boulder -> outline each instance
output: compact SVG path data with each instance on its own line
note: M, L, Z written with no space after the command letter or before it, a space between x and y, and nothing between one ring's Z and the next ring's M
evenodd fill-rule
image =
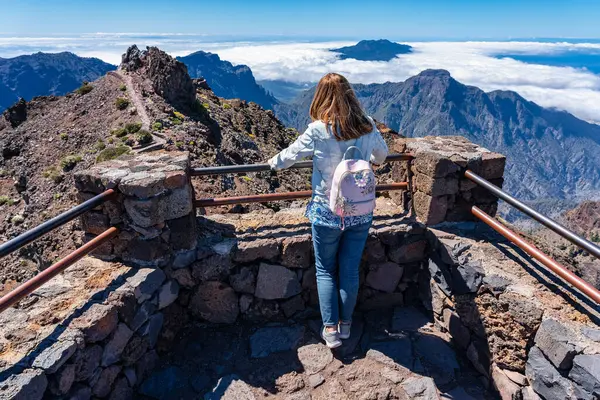
M387 262L382 264L371 266L366 278L366 284L370 287L377 290L389 293L394 292L403 274L403 268L396 263L392 262Z
M572 333L570 334L566 327L555 319L545 319L540 325L535 337L535 344L554 365L557 369L567 370L571 368L576 352L574 345L568 343L569 337L572 337Z
M434 382L432 378L428 377L411 377L400 383L402 387L409 397L410 399L419 400L438 400L439 398L438 392Z
M520 400L521 394L521 387L508 378L504 371L494 365L492 368L492 381L494 386L500 395L502 400Z
M572 368L569 374L569 378L573 380L587 391L597 396L600 396L600 354L595 354L591 355L585 354L580 354L575 357L572 364L573 364Z
M239 313L238 297L233 289L224 283L213 281L210 281L199 284L190 302L189 307L193 315L214 323L234 323Z
M229 281L231 286L236 292L241 293L245 293L254 294L256 286L256 281L255 276L252 270L247 267L243 267L238 273L230 276Z
M405 243L398 247L391 248L388 254L390 260L396 263L402 264L415 262L423 260L425 258L425 254L427 243L425 240L418 240L418 241L407 243Z
M289 268L308 268L311 264L312 244L311 235L301 235L299 236L294 236L284 239L282 245L281 264Z
M301 286L296 273L282 266L261 263L259 269L255 293L256 297L269 300L289 298L298 294L301 292Z
M541 350L535 346L530 349L525 371L533 390L547 400L562 400L567 399L592 400L592 395L584 390L577 384L563 377L549 361L544 356Z
M174 302L177 298L179 294L179 283L175 280L170 280L163 285L158 292L158 309L160 310L168 306Z
M43 371L39 369L28 369L18 374L10 375L7 379L0 384L0 399L23 400L41 400L43 397L47 387L48 383L47 377Z
M271 261L276 259L279 255L279 242L273 239L257 239L251 240L240 241L234 255L234 260L238 263L250 263L259 260L267 260Z
M134 287L134 292L139 304L151 298L154 293L160 288L166 277L163 271L159 268L141 268L131 277L127 278L127 282Z
M119 324L105 345L102 357L102 366L107 366L116 363L120 358L125 347L133 335L133 331L127 327L127 325L123 323L119 323Z
M51 393L57 396L63 396L68 393L72 386L74 382L75 376L75 370L76 368L74 364L66 364L54 374L49 377L49 381L48 388Z
M97 380L93 386L92 384L92 393L96 396L101 397L105 397L109 395L111 391L113 384L121 370L122 367L117 365L111 365L101 371Z
M318 373L327 367L333 360L333 354L324 344L318 343L320 344L311 344L303 346L298 349L298 358L304 369L305 373L310 375Z
M91 345L93 346L88 346L83 349L77 351L74 356L72 361L75 366L75 381L84 381L89 379L100 365L103 352L103 348L98 345Z
M118 323L117 307L95 303L94 302L87 311L73 322L73 326L81 330L87 343L92 343L100 341L109 336L111 332L115 329Z
M80 331L72 330L68 330L59 337L57 341L53 343L42 351L35 359L32 364L32 367L42 369L48 374L53 374L72 356L79 347L83 347L83 336Z

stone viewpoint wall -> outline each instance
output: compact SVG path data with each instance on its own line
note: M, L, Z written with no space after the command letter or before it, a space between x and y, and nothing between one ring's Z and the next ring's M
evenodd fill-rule
M156 346L167 346L190 319L227 324L243 321L265 321L310 318L319 314L310 228L300 209L195 217L187 154L159 152L106 162L75 176L82 200L113 187L119 195L82 218L87 240L116 224L122 233L94 254L107 262L92 258L82 260L15 307L0 315L0 399L39 399L48 397L129 399L158 359ZM460 172L468 168L500 185L505 158L466 142L463 138L424 138L398 141L395 149L414 152L413 174L396 162L391 175L410 177L414 193L413 207L420 222L398 212L398 207L386 197L378 198L378 209L360 268L359 308L365 311L420 302L487 381L498 389L503 399L569 399L592 399L599 395L600 333L587 318L542 285L501 246L498 237L481 236L478 225L471 221L470 207L473 203L493 215L497 201L462 178ZM470 232L450 230L472 226Z

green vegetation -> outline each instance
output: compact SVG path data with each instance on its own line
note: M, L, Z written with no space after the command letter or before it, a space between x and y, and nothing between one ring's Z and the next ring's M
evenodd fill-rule
M162 123L157 121L152 124L152 130L155 131L161 131L163 127Z
M120 86L119 89L119 90L123 92L127 91L127 88L125 84L124 84Z
M0 169L0 177L3 177L8 176L8 171L4 169Z
M98 151L104 150L106 148L106 144L100 139L99 139L94 146L95 150Z
M114 143L114 139L111 137L110 136L107 140L107 141L109 144L113 144Z
M207 110L211 109L210 108L210 107L209 103L202 103L202 106Z
M184 120L185 118L185 116L181 113L176 111L174 112L173 113L174 117L180 120Z
M130 134L133 134L137 132L141 129L142 125L143 124L139 122L137 123L128 123L126 124L124 129Z
M60 200L58 199L62 198L62 194L60 193L56 193L53 195L53 199L56 200Z
M223 106L224 109L231 109L232 107L230 104L226 103L224 103Z
M182 141L176 141L175 144L176 147L181 148L184 146L184 142Z
M15 202L15 201L9 197L5 195L1 195L3 196L0 196L0 206L4 205L6 204L10 206L16 203Z
M77 89L76 92L81 95L83 95L87 94L93 90L93 86L91 86L88 82L84 82L82 86Z
M197 145L196 144L196 142L194 141L190 141L189 140L188 145L193 146Z
M131 138L127 135L120 137L120 140L123 142L125 142L129 140Z
M145 130L140 130L136 135L136 139L139 144L142 145L148 144L152 142L153 141L153 137L151 133Z
M247 182L252 182L253 179L251 177L247 176L241 176L241 179Z
M591 235L590 240L597 243L600 243L600 234L599 232L595 232Z
M65 171L68 171L72 169L81 161L82 161L82 157L78 155L70 155L61 159L60 163L60 167Z
M55 183L58 184L62 182L64 178L64 176L61 171L57 168L53 166L43 172L43 176L48 179L49 179Z
M119 145L115 147L109 147L102 151L100 153L96 159L97 162L101 162L111 160L125 154L129 154L130 150L128 146L123 145Z
M11 218L11 222L16 225L18 225L24 222L25 220L25 219L23 215L16 215Z
M128 99L124 98L117 98L115 102L115 106L116 106L118 110L124 110L128 107L130 103Z
M59 136L61 140L67 140L68 138L68 134L63 132L64 133L60 133Z
M180 125L182 124L182 120L179 119L175 117L171 117L170 120L173 125Z

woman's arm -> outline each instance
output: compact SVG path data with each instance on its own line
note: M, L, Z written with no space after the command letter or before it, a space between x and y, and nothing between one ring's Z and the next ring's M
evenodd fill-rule
M298 161L306 157L312 156L314 152L314 143L310 128L308 128L302 135L298 137L294 143L279 153L268 161L271 169L278 170L284 169L290 167Z
M374 146L372 152L371 159L371 163L379 165L383 163L387 157L388 153L388 147L383 138L381 134L376 127L374 128L375 132L373 134L376 136L373 138L374 142Z

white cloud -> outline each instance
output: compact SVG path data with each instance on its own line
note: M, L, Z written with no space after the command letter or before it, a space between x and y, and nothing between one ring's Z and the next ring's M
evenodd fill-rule
M346 75L350 81L358 83L382 83L388 81L402 81L428 68L448 70L454 78L465 84L476 86L486 91L499 90L515 90L528 99L546 107L553 107L571 112L580 118L600 122L600 76L587 71L568 67L557 67L525 63L509 58L495 58L496 54L555 54L567 51L578 50L600 51L600 44L543 43L533 42L419 42L409 44L414 47L415 53L400 56L388 62L366 62L354 60L339 60L328 50L348 43L292 44L238 46L215 50L224 58L235 63L243 63L249 65L258 79L277 79L297 82L316 81L325 73L333 71Z
M460 82L479 87L485 91L498 90L513 90L543 106L566 110L585 120L600 122L600 76L580 69L529 64L509 58L496 58L500 54L527 55L552 55L567 52L583 52L600 54L600 43L484 42L423 42L407 43L414 47L415 53L400 56L388 62L366 62L354 60L340 60L329 49L353 44L353 42L331 42L309 43L232 41L231 38L219 38L203 35L184 35L155 33L115 34L98 33L75 37L14 37L0 36L0 57L9 57L41 51L51 52L70 51L82 56L97 57L117 65L128 46L136 42L140 48L150 45L155 45L175 56L186 55L198 50L216 52L224 59L236 64L245 64L251 67L257 79L275 79L296 82L316 82L325 73L333 71L346 75L350 81L358 83L380 83L388 81L402 81L428 68L446 69Z

